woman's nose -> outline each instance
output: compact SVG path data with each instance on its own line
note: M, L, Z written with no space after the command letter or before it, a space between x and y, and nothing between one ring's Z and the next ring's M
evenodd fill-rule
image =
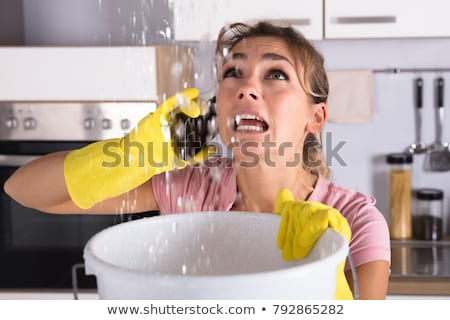
M247 86L243 87L238 91L238 92L237 96L239 100L248 99L254 100L258 100L259 99L259 95L255 89Z

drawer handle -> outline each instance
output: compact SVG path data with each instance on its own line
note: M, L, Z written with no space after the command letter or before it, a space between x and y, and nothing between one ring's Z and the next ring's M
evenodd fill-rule
M331 23L334 24L362 24L383 23L394 23L397 21L396 16L363 16L359 17L337 17L331 18Z
M305 18L298 18L294 19L265 19L263 20L276 25L284 25L303 26L307 26L311 25L311 19ZM249 20L247 23L252 24L257 22L261 20Z

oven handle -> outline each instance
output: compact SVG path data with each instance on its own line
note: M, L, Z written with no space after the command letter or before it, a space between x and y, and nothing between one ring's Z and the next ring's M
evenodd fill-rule
M0 166L18 167L26 164L40 157L39 155L10 155L0 154Z

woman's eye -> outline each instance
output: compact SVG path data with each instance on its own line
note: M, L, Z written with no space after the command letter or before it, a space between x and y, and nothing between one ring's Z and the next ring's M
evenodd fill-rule
M272 72L271 70L268 76L269 79L280 80L288 80L288 79L287 75L283 72L279 70L273 70Z
M223 78L237 77L241 77L241 72L236 68L228 68L223 74Z

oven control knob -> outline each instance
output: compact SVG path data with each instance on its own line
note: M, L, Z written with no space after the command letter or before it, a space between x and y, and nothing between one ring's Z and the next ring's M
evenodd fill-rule
M107 130L111 129L112 127L112 120L105 118L103 119L102 120L102 129Z
M120 125L123 130L126 130L130 129L131 125L131 123L129 119L122 119L120 123Z
M18 127L19 123L20 122L16 119L18 118L12 117L10 117L6 119L5 124L8 129L14 129Z
M23 123L24 125L24 129L27 130L32 130L36 129L37 125L37 121L36 119L32 117L27 117L29 118L25 118Z
M89 117L84 120L84 127L87 131L88 130L95 128L96 124L96 122L94 118Z

